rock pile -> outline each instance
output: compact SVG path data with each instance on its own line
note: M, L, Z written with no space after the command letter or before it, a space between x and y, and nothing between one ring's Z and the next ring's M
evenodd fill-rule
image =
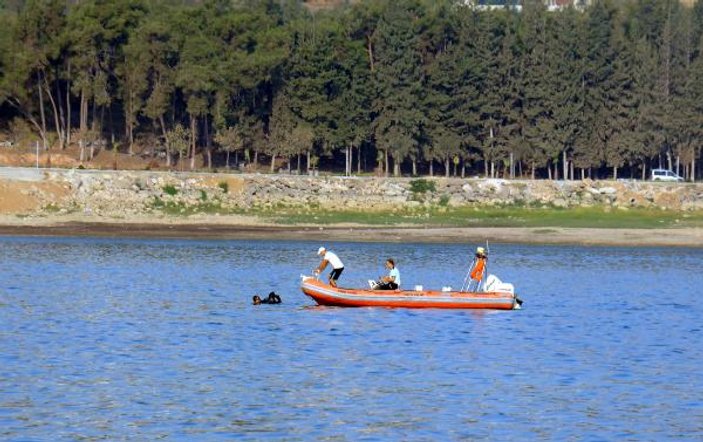
M703 209L703 184L658 183L631 181L510 181L498 179L424 178L374 178L277 175L227 175L138 171L92 171L74 170L47 172L44 180L52 181L70 189L61 201L43 201L43 207L59 213L80 212L108 217L119 217L159 213L192 213L206 207L210 213L229 213L242 210L287 207L325 207L333 209L382 210L416 207L484 205L519 205L562 208L604 206L625 208L640 207L683 211Z

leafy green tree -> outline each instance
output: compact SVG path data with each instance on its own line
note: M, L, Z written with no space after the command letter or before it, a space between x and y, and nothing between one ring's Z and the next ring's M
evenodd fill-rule
M425 61L423 74L424 88L422 107L426 117L422 126L423 135L421 139L422 153L425 160L429 162L431 176L434 172L433 165L436 159L444 164L446 177L450 175L450 161L464 155L463 144L467 135L464 102L471 99L464 94L465 89L464 85L469 81L466 60L468 56L466 49L466 41L460 38L459 18L451 14L451 4L444 2L438 2L425 17L425 21L420 38L422 57ZM413 159L413 176L418 173Z
M216 143L220 145L222 149L226 152L226 166L228 170L230 167L230 153L235 151L235 154L243 149L244 145L244 139L240 131L235 127L227 127L216 134L215 139ZM234 163L237 163L236 158Z
M143 79L148 81L148 86L145 92L145 100L140 112L161 129L161 136L166 148L166 157L167 167L171 167L171 149L167 138L168 126L166 121L175 91L175 77L178 60L178 48L177 41L173 34L177 32L168 22L168 15L172 10L167 9L162 13L152 15L151 19L142 23L133 33L130 37L130 45L134 51L140 51L139 57L143 64L139 68L143 73Z
M71 68L71 86L74 93L80 97L79 112L79 134L85 135L88 131L89 109L92 103L92 131L101 133L105 112L118 97L121 90L128 107L135 107L135 93L130 93L129 89L137 80L133 77L126 81L123 77L129 74L129 69L118 65L125 61L123 49L132 30L138 26L148 12L145 0L128 0L120 2L113 2L105 0L88 0L75 6L69 15L65 37L68 46L67 50ZM129 110L125 112L127 126L131 127L135 112ZM133 136L133 128L127 130L129 136ZM110 131L114 134L114 128L110 123Z
M63 145L63 137L56 100L51 84L55 74L54 70L56 49L59 44L59 37L65 25L64 6L60 0L43 1L37 0L29 0L18 17L15 26L2 32L12 31L11 43L6 43L10 52L6 54L5 69L3 77L3 93L7 102L25 117L37 130L40 135L45 149L49 147L47 105L46 100L50 102L54 116L54 124L61 148Z
M178 154L180 167L183 171L184 163L184 156L189 152L191 135L187 129L179 123L177 123L172 130L167 132L167 141L173 150Z
M403 161L417 155L424 116L418 105L422 97L422 61L418 48L418 18L423 12L419 3L412 0L387 4L373 37L375 44L374 83L377 91L372 106L374 116L373 126L376 145L382 151L386 174L389 173L389 155L393 160L393 174L397 176L400 172L400 166Z
M122 63L118 64L116 71L117 75L120 80L120 88L122 95L125 118L125 127L128 144L128 153L132 155L135 138L134 135L138 121L138 117L144 106L145 99L144 98L149 86L148 81L148 71L150 59L148 52L139 39L134 39L124 46L124 57Z

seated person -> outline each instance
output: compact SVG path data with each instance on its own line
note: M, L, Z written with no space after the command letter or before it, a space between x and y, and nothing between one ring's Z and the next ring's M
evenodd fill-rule
M254 305L265 304L279 304L281 303L281 299L279 295L278 295L274 292L270 292L267 298L261 299L258 295L254 295L252 299L253 299L253 303Z
M393 259L390 258L386 260L385 266L389 271L388 276L382 277L379 282L373 289L380 290L394 290L399 289L401 283L399 269L396 267Z

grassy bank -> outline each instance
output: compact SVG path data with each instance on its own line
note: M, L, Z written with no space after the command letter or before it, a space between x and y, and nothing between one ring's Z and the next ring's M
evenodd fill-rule
M450 207L445 205L425 206L412 208L380 210L373 208L366 210L344 210L313 206L302 207L284 206L273 208L256 207L251 209L225 208L219 199L209 199L204 194L196 204L166 201L156 198L151 207L169 216L179 217L197 214L212 215L244 215L255 216L269 223L284 225L328 225L351 224L381 227L399 225L422 227L514 227L537 228L541 227L631 229L674 228L694 228L703 227L703 211L687 212L657 209L633 208L625 209L600 206L571 208L537 207L519 205Z
M443 227L546 227L591 228L635 228L639 229L656 228L703 227L703 212L679 212L651 209L574 208L570 209L515 207L465 207L457 208L441 207L424 210L376 211L332 211L320 208L308 209L283 208L276 210L256 210L252 213L269 221L285 225L310 224L331 225L345 223L375 226L387 226L400 224L414 226Z

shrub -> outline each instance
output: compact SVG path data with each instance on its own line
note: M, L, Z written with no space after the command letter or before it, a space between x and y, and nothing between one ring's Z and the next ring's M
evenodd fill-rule
M427 192L435 192L436 190L434 181L430 181L425 179L418 179L410 181L410 189L412 193L419 194L423 194Z
M221 188L224 193L228 193L229 187L227 182L223 181L219 183L218 182L218 187Z
M167 185L163 187L163 191L168 195L173 196L177 194L178 192L178 190L172 185Z
M201 201L207 201L207 193L203 190L201 188L200 193L200 197Z

